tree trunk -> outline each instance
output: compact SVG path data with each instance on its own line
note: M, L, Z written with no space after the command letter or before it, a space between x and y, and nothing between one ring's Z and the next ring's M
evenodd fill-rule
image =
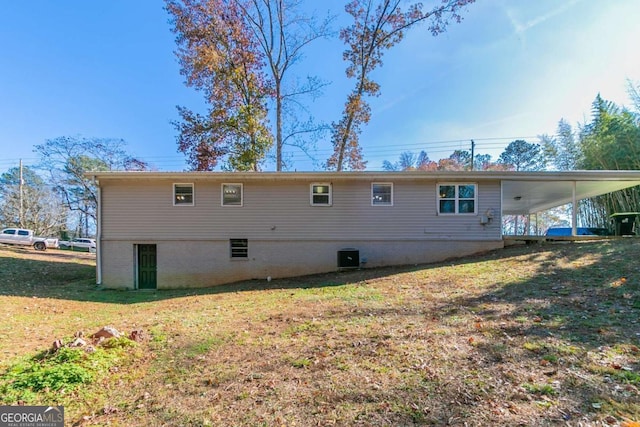
M276 171L282 171L282 148L283 143L282 128L282 103L281 84L280 80L276 79L275 85L276 95Z

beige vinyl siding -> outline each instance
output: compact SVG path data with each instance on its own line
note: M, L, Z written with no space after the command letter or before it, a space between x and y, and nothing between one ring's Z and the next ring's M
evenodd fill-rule
M332 181L332 206L312 206L310 202L310 180L289 181L249 182L244 183L243 207L221 207L221 179L194 180L194 206L173 206L173 180L127 180L107 181L102 185L102 240L225 240L231 238L245 238L250 239L287 240L340 240L361 239L384 240L426 240L435 239L500 240L500 185L498 181L478 182L477 215L438 215L436 204L436 180L405 180L394 182L393 206L371 206L371 181L365 180ZM494 217L490 224L482 226L479 217L488 209L493 209Z
M104 180L101 184L101 235L102 285L111 288L134 288L136 283L135 244L157 244L157 284L159 289L212 286L242 280L287 277L332 271L337 268L337 252L346 248L357 248L365 267L432 262L502 247L500 228L500 184L497 180L478 183L477 215L437 215L436 179L403 179L393 182L393 206L371 206L371 183L383 181L360 179L329 180L332 190L332 206L311 206L311 180L243 181L243 207L226 207L221 205L222 183L230 181L209 177L194 180L194 206L173 206L173 181L169 179ZM248 258L231 259L229 239L248 239ZM495 214L491 223L482 226L479 217L491 208Z

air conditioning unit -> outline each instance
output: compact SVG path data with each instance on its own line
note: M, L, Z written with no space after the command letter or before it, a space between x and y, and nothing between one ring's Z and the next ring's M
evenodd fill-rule
M349 268L359 268L360 264L359 250L350 248L339 250L337 254L338 264L338 268L342 269Z

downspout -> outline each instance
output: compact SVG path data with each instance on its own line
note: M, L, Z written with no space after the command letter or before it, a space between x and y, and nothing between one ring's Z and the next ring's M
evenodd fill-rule
M577 236L577 209L576 190L577 182L573 180L572 185L572 236Z
M499 226L500 232L500 238L504 241L504 237L503 216L504 194L504 182L502 179L500 182L500 222Z
M101 224L102 220L102 206L101 189L98 179L97 181L94 175L94 182L97 186L97 214L96 247L96 285L102 285L102 265L101 236L102 228Z

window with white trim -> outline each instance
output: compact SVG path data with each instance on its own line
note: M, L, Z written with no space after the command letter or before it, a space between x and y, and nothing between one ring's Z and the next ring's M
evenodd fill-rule
M232 206L243 207L243 184L239 183L235 183L231 184L223 183L221 188L221 194L222 200L221 202L223 206Z
M194 206L194 183L177 183L173 185L174 191L174 206L180 205L189 206Z
M332 188L331 184L327 183L315 183L310 185L310 201L311 205L316 206L331 206L332 202Z
M248 239L230 239L230 258L248 258Z
M477 185L469 183L438 183L438 214L476 214L477 198Z
M371 202L372 206L393 206L393 183L372 183L371 188Z

